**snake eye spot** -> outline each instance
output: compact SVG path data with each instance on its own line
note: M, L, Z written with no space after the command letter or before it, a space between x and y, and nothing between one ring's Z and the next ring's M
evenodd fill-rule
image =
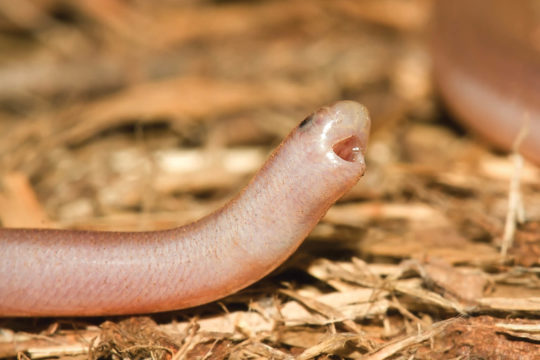
M314 114L312 114L308 116L299 124L299 128L301 128L305 126L312 121L312 120L314 116Z

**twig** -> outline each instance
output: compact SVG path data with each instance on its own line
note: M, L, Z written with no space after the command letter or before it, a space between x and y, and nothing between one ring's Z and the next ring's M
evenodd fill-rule
M445 329L449 325L457 320L459 318L453 318L446 320L442 321L433 325L431 329L424 332L408 336L390 343L367 355L364 359L367 360L382 360L387 358L396 354L400 351L410 346L415 344L419 344L433 337Z
M523 126L520 130L513 144L513 152L511 156L514 165L514 169L510 183L508 199L508 209L506 217L504 232L501 247L501 258L506 258L508 249L511 247L513 242L516 228L516 222L523 223L525 220L525 215L520 188L521 179L521 175L523 167L523 158L519 152L519 147L528 133L529 123L529 118L528 116Z

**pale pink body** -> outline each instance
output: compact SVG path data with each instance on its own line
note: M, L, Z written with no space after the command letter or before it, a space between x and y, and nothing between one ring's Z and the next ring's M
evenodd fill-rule
M332 204L357 182L365 170L363 155L367 143L370 124L369 117L364 107L352 101L343 101L317 111L294 130L282 143L248 185L237 197L223 208L197 222L175 229L151 232L87 232L62 230L0 229L0 316L85 316L158 312L200 305L228 295L260 279L274 269L292 254Z
M540 165L540 51L538 32L540 25L540 13L537 0L510 1L506 0L437 0L435 9L433 41L435 72L438 84L444 99L459 119L477 133L498 147L506 150L510 150L520 131L526 128L527 134L518 150L530 160Z

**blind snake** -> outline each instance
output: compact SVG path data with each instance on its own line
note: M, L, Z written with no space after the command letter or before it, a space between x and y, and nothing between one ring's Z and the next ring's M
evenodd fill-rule
M524 129L526 136L518 150L528 159L540 166L540 2L533 0L510 1L506 0L438 0L435 4L433 34L433 55L436 80L444 100L462 123L500 149L510 150L520 131Z
M84 316L146 313L186 308L210 302L235 292L260 279L278 266L295 250L332 204L357 182L365 170L364 155L371 121L364 107L352 101L343 101L317 111L302 121L280 145L244 190L222 209L192 224L169 230L149 232L99 232L66 230L0 229L0 316ZM528 133L520 150L533 162L540 164L540 18L540 7L532 0L515 3L502 0L453 1L436 1L433 49L436 79L444 99L460 120L497 146L507 150L528 118Z
M143 232L109 232L33 229L0 229L0 316L87 316L147 313L186 308L210 302L235 292L262 278L292 254L333 203L357 182L365 170L364 154L369 136L370 120L366 109L356 102L342 101L316 111L299 124L277 148L241 193L218 211L191 224L170 230Z

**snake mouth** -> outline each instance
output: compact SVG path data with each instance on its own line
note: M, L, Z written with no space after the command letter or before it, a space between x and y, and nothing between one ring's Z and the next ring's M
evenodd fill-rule
M364 148L363 144L360 138L356 135L351 135L335 143L332 147L334 153L342 159L349 162L356 162L359 157L363 156L363 152Z

